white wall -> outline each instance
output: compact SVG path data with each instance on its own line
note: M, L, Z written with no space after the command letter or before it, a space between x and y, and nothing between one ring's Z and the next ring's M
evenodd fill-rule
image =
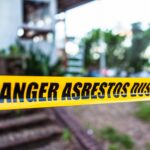
M22 0L0 0L0 49L3 48L7 48L9 45L14 43L16 39L17 35L17 30L20 25L21 27L22 19Z

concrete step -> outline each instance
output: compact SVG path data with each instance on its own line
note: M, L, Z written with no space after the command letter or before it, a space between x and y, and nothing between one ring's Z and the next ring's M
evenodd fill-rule
M49 139L53 137L54 136L60 135L62 133L62 129L59 127L55 125L54 126L46 125L47 126L38 127L34 128L26 129L20 131L12 132L7 133L9 134L1 135L0 138L0 150L10 149L11 148L26 144L29 144L33 142L36 142L49 138Z
M25 126L31 124L31 125L34 124L41 122L45 120L47 120L47 116L45 112L39 112L29 115L18 117L9 119L3 120L0 121L0 130L5 130L11 128L16 128L21 126Z

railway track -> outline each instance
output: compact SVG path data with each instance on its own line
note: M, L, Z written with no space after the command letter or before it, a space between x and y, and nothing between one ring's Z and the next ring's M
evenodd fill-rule
M98 143L90 136L86 133L86 132L80 125L74 117L67 112L65 108L54 108L52 109L31 109L27 110L7 111L1 111L0 114L0 150L101 150L101 149ZM62 136L64 133L64 128L68 128L72 134L72 136L71 140L65 141L63 141Z

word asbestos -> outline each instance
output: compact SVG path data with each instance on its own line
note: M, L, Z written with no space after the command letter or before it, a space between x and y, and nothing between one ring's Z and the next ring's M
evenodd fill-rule
M9 82L5 82L0 84L0 103L17 103L17 102L21 103L25 101L30 102L35 102L40 101L38 102L50 101L48 102L60 100L61 101L72 100L91 99L91 100L98 99L102 100L100 99L108 98L106 99L116 98L116 99L121 97L124 98L128 96L132 97L141 96L150 96L150 83L143 82L141 83L136 82L131 85L129 81L124 83L120 82L93 82L95 83L87 82L76 82L74 83L70 82L66 82L66 83L62 85L58 82L54 82L50 83L46 82L39 83L35 82L28 83L22 82L23 83L17 82L13 83Z

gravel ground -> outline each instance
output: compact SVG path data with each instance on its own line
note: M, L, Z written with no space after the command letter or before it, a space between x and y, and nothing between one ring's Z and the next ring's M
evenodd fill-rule
M131 136L135 142L135 150L143 150L147 149L145 148L147 143L150 143L150 122L144 122L135 117L134 113L135 113L137 107L136 103L124 103L120 104L116 104L98 105L83 106L75 107L69 107L68 110L72 112L83 126L87 128L90 133L93 131L89 129L96 129L98 132L101 128L110 126L116 129L122 133L125 133ZM97 137L97 140L100 140L100 137Z

